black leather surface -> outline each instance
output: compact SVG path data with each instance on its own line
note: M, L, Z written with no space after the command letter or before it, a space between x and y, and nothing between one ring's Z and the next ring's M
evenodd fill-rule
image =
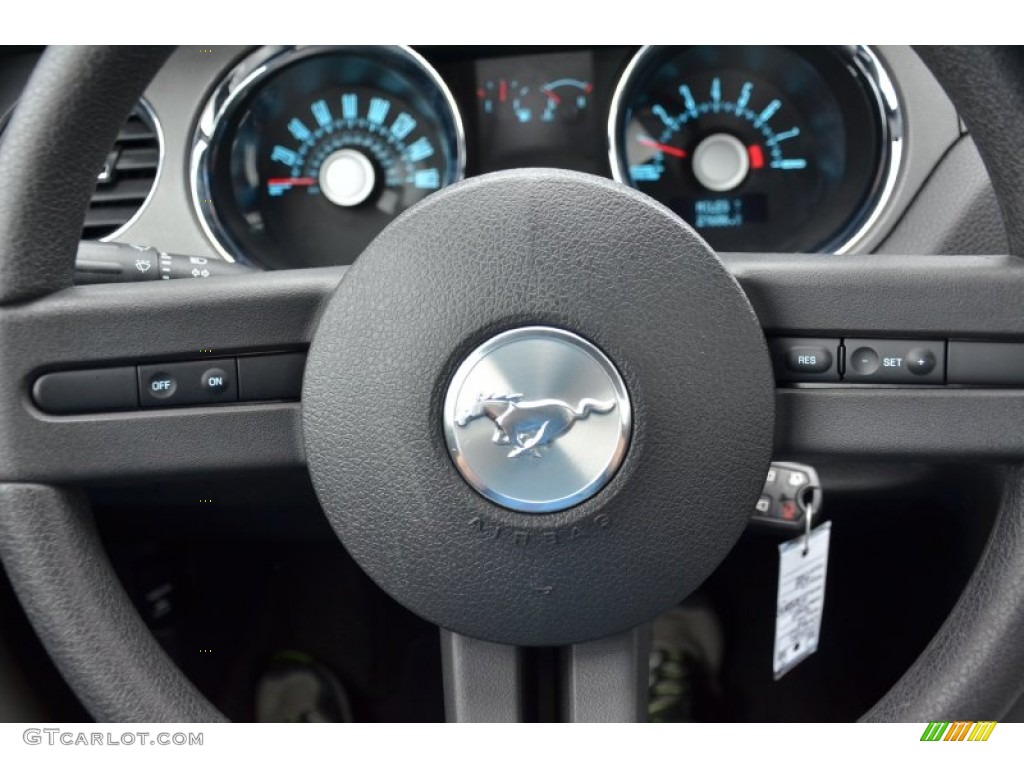
M1024 257L1024 153L1020 151L1024 142L1024 48L1016 46L919 46L918 52L948 93L976 143L995 190L1002 213L1011 253Z
M1001 507L987 546L972 577L949 617L928 647L883 699L864 716L867 721L899 722L950 720L1000 720L1024 691L1024 522L1024 468L1017 468L1008 474ZM878 631L893 631L897 629L880 627Z
M37 297L72 284L72 266L86 210L98 174L124 120L171 49L153 46L63 46L48 48L40 60L5 131L0 147L0 170L6 183L0 184L0 305Z
M989 176L970 136L965 136L952 147L920 191L915 201L876 252L887 254L926 253L937 254L1004 254L1009 252L1004 222Z
M481 176L437 193L393 223L352 266L323 313L309 354L303 397L303 420L308 464L321 504L348 550L376 581L407 607L449 630L494 642L559 646L620 632L654 617L696 588L719 563L744 528L761 489L770 457L774 402L770 364L758 322L735 280L689 227L660 204L622 185L584 174L538 169ZM455 472L442 435L441 404L454 369L472 349L498 332L522 325L549 325L578 333L601 347L623 374L633 407L633 436L625 461L615 478L595 498L564 512L534 516L512 512L484 500Z
M90 713L99 721L124 722L216 722L224 717L199 694L162 650L131 605L107 559L83 498L46 486L0 484L0 559L35 629L51 657Z

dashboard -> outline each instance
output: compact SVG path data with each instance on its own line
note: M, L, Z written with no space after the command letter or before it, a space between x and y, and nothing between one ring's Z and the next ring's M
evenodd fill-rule
M897 248L939 253L951 241L959 252L997 251L1003 234L986 175L948 99L910 48L896 46L348 46L180 47L150 86L101 175L83 235L271 269L349 265L391 221L438 190L468 178L511 168L551 167L596 174L633 187L673 210L719 251L841 254ZM0 112L9 112L34 53L4 57L0 71ZM942 181L946 200L961 200L940 219L913 210L936 195L925 188ZM955 157L961 168L944 176L935 171Z

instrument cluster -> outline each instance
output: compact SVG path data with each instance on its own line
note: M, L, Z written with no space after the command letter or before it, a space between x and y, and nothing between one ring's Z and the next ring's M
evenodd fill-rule
M192 201L206 235L223 257L270 269L351 263L387 224L416 202L463 178L511 168L555 167L607 176L650 195L685 219L716 249L728 251L841 253L854 249L891 194L900 162L901 118L896 93L882 63L869 47L699 46L508 51L394 46L259 47L235 64L211 93L193 133L191 156Z

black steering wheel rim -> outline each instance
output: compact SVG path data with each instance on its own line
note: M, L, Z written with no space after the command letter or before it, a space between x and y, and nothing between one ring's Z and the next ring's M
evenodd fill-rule
M0 557L32 622L68 682L97 719L117 721L210 721L223 718L156 645L119 585L78 493L15 481L0 484ZM83 216L96 173L120 125L170 51L156 48L72 47L47 50L33 74L0 148L0 162L8 182L0 191L0 312L12 317L27 305L71 286L72 265ZM1008 471L1003 501L988 544L966 589L945 623L916 663L865 717L870 720L998 719L1024 690L1024 646L1018 642L1024 622L1024 469ZM1024 255L1024 186L1016 148L1024 118L1024 64L1020 51L1012 48L930 48L919 51L952 98L978 144L1001 205L1013 255ZM4 408L23 408L25 381L4 381ZM20 447L8 441L1 451L13 456ZM0 335L0 357L11 354Z

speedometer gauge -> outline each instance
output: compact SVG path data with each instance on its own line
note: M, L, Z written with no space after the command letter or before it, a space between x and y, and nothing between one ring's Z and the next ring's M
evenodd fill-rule
M609 132L612 167L615 177L658 199L693 225L715 249L727 251L843 251L854 247L883 203L899 165L900 127L895 94L878 62L867 48L857 46L809 49L762 46L699 46L683 48L646 47L631 61L615 95Z
M351 262L392 219L430 193L461 178L464 166L464 143L460 118L450 94L433 69L412 50L400 46L358 47L275 47L259 49L236 67L210 99L197 128L193 151L193 199L205 230L224 256L273 268L319 266Z

